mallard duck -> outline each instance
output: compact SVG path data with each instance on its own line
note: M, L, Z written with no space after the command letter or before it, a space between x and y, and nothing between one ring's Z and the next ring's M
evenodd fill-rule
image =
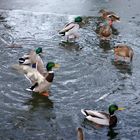
M17 64L13 65L12 67L22 73L25 74L26 78L29 80L30 80L31 83L34 84L34 85L27 89L28 91L39 92L37 93L42 93L48 90L48 89L51 85L51 84L53 81L54 75L54 71L53 73L52 68L58 68L61 66L58 64L53 63L55 62L48 62L46 66L47 72L46 76L41 75L39 71L38 73L38 70L27 65L23 65Z
M103 22L105 23L100 24L99 31L99 35L102 40L107 40L111 38L112 34L112 29L107 21Z
M118 106L114 104L113 104L109 106L109 114L107 113L95 110L85 110L83 109L81 110L82 114L86 116L86 119L98 125L104 126L108 126L113 127L117 124L117 118L114 113L115 111L120 110L124 110L124 108L118 108Z
M82 128L77 128L77 140L84 140L84 136Z
M132 61L134 53L132 48L127 46L128 45L122 44L115 46L114 48L115 60L117 61L118 60L118 56L120 56L124 58L125 61L125 58L129 58L130 60L131 61Z
M59 33L60 34L63 36L66 36L66 41L68 42L72 40L76 41L74 40L77 40L75 39L79 37L78 32L79 27L79 23L82 22L82 17L79 16L75 18L74 22L69 23L66 25L65 26Z
M42 48L40 47L38 48L34 51L35 50L31 50L28 54L23 55L20 59L19 57L19 63L25 65L29 65L34 68L35 68L43 75L45 73L45 69L44 64L40 56L40 55L42 52Z
M99 13L103 19L110 20L113 22L120 21L120 17L113 12L112 11L108 11L104 9L101 9L99 12Z

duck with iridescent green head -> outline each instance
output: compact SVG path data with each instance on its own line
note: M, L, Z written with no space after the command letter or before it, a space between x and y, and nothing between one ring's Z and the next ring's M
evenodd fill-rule
M53 63L55 62L48 62L46 66L47 74L44 78L46 79L40 82L37 81L34 85L29 88L29 92L30 91L41 93L47 92L51 85L53 81L54 77L54 71L51 69L55 68L59 68L61 66L58 64Z
M79 38L79 36L78 31L80 27L79 24L80 23L82 22L82 17L79 16L75 18L74 21L74 22L69 23L65 25L63 29L59 31L59 35L60 33L61 35L66 37L66 40L67 42L74 41L78 38Z
M31 87L26 89L26 90L40 93L43 93L47 91L51 85L53 81L54 77L54 73L53 68L59 68L60 66L60 65L53 62L48 62L46 66L47 75L44 76L40 74L40 72L36 69L33 68L28 65L22 65L16 64L12 66L13 68L17 70L21 73L23 73L28 80L33 84Z
M39 47L35 50L31 50L28 54L23 55L20 59L19 57L19 64L25 65L29 65L33 68L35 68L43 75L45 73L45 69L44 64L41 57L40 58L40 54L44 53L43 52L41 47Z
M109 106L109 114L105 112L94 110L85 110L83 109L81 110L82 114L86 116L86 119L98 125L105 126L113 127L116 126L117 122L117 118L115 114L114 115L115 111L119 110L123 110L126 108L119 108L117 105L113 104Z

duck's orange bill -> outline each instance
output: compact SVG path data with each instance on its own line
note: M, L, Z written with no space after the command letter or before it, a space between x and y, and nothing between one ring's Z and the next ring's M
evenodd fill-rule
M118 108L119 111L125 110L125 108Z
M45 92L40 95L47 96L48 98L49 94L48 92Z

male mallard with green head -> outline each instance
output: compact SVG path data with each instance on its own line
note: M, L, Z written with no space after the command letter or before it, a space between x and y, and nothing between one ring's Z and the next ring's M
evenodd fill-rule
M59 33L60 34L63 36L66 36L66 41L68 42L72 40L74 40L75 41L78 37L79 39L79 36L78 31L80 26L79 25L80 22L82 22L82 17L79 16L75 18L74 22L69 23L66 25L65 26Z
M29 81L30 79L30 81L33 85L29 88L26 90L40 93L46 92L51 85L53 81L54 75L54 73L52 69L54 68L58 68L61 66L58 64L53 63L55 62L48 62L46 66L47 74L44 76L39 73L41 72L38 72L38 70L27 65L22 65L18 64L20 65L16 64L18 65L13 65L13 68L24 74Z
M117 105L113 104L109 106L109 115L108 113L95 110L85 110L83 109L81 110L82 114L86 116L86 119L94 123L99 125L104 126L114 127L117 123L117 118L114 113L115 111L120 110L124 110L124 108L119 108Z
M40 47L38 48L34 51L35 50L31 50L28 54L23 55L20 59L19 57L19 63L25 65L29 65L34 68L35 68L43 75L45 73L45 69L44 64L40 56L40 55L42 52L42 48Z
M132 63L132 61L134 53L132 48L124 44L119 44L121 45L118 45L114 47L115 61L119 60L118 59L118 56L120 56L124 58L124 60L127 58L129 58Z
M55 62L48 62L46 66L47 71L47 75L45 76L45 80L44 81L40 83L36 83L30 88L33 92L37 92L42 93L48 90L52 83L54 78L54 71L51 69L55 68L59 68L61 66L58 64L53 63Z

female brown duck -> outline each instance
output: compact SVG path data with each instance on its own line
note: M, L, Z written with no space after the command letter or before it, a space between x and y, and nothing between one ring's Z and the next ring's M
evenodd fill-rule
M111 38L112 34L112 28L111 30L110 24L108 20L104 20L104 22L100 24L99 31L99 35L102 40L109 40Z
M77 128L77 140L84 140L84 134L82 128Z
M113 22L120 21L120 17L114 13L114 12L103 9L102 8L99 12L99 13L103 19L105 19L109 20L109 19Z
M118 45L114 47L115 61L119 60L118 59L118 56L120 56L124 58L124 60L127 58L131 59L129 60L132 61L134 53L132 48L131 48L124 44L119 44L121 45Z

